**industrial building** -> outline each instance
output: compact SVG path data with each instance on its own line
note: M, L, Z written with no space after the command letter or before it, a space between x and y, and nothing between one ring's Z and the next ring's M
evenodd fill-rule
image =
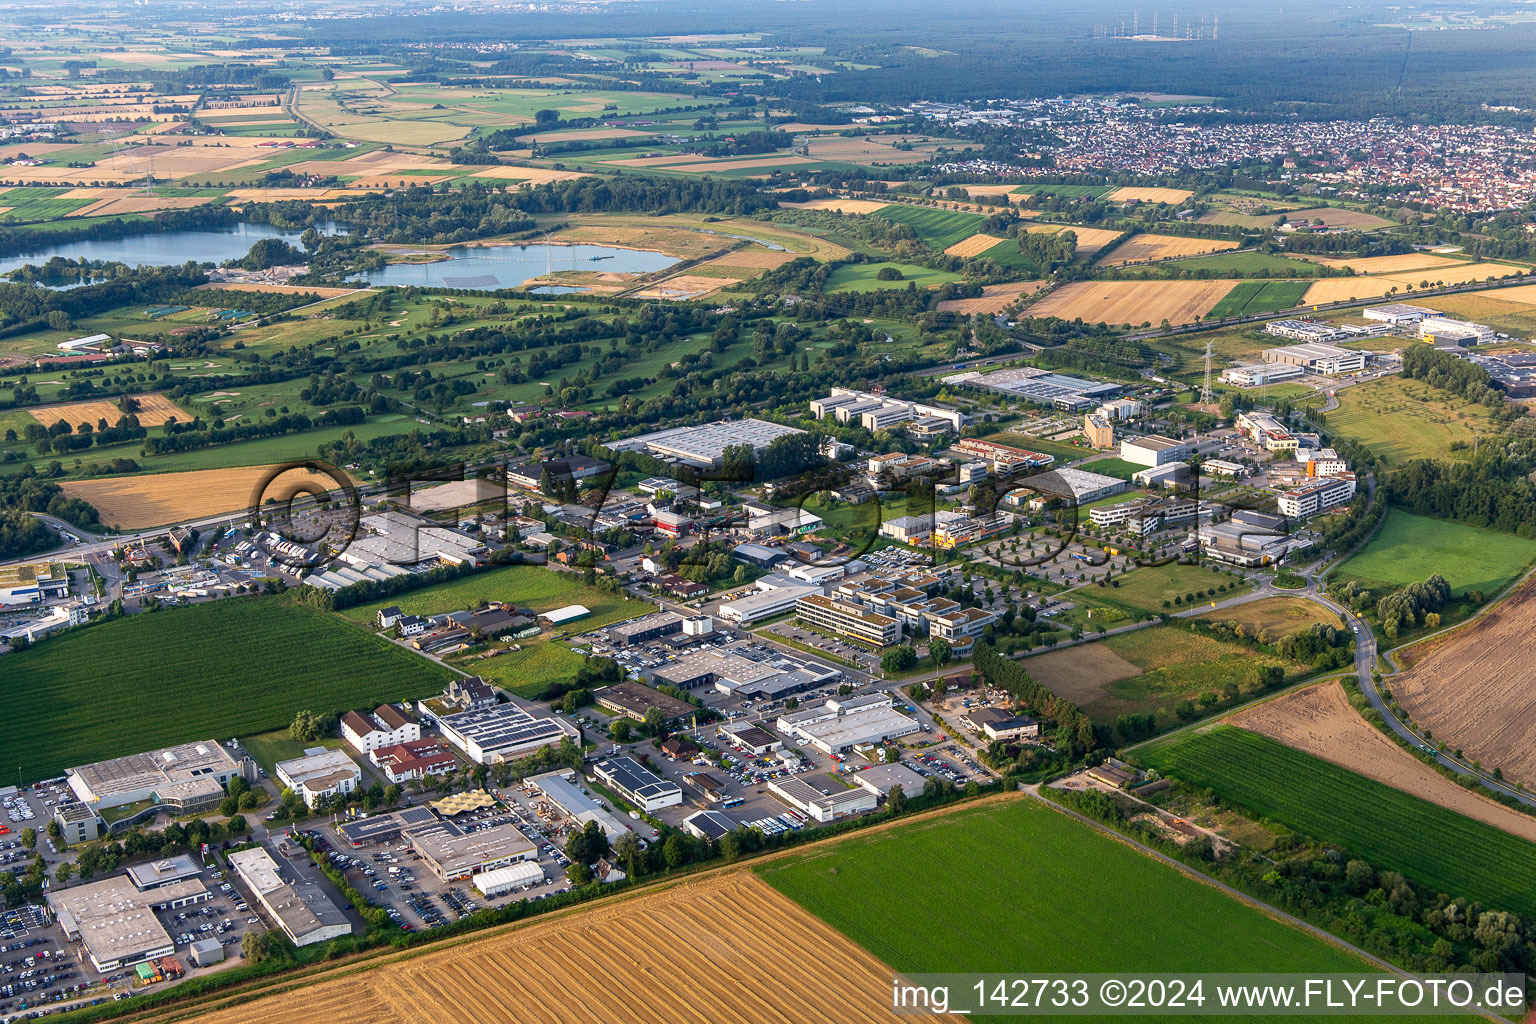
M430 823L405 829L401 835L432 873L441 881L448 882L467 880L477 873L488 871L523 860L537 860L538 848L515 825L507 824L490 826L470 832L447 820L440 819Z
M397 841L406 828L428 824L437 820L435 814L426 806L414 806L369 817L343 822L337 826L337 832L354 847L359 847Z
M175 952L175 943L155 914L156 909L172 909L209 900L213 897L201 880L182 880L141 892L126 874L48 892L45 900L68 940L81 943L82 951L97 971L103 974Z
M1223 370L1220 376L1220 381L1242 387L1259 387L1304 375L1305 371L1302 367L1283 363L1260 363L1239 365Z
M1346 337L1346 333L1333 324L1303 319L1282 319L1265 324L1265 332L1271 335L1304 342L1324 343Z
M937 548L950 549L990 539L1012 529L1016 520L1013 514L1006 511L999 510L979 516L962 516L950 520L938 519L932 535L932 545Z
M864 788L847 789L828 794L824 793L798 778L792 778L771 781L768 786L771 793L795 809L803 811L819 822L825 823L854 814L875 810L879 801L875 794Z
M669 724L697 713L697 709L694 705L636 682L624 681L593 690L593 700L597 705L638 722L644 722L648 711L654 708L660 711L665 722Z
M810 410L816 419L823 419L830 415L841 423L861 425L871 430L882 429L898 422L929 420L939 420L956 433L966 424L968 417L962 412L954 408L892 398L887 395L834 386L829 397L815 400L810 403Z
M630 831L629 827L613 813L605 809L582 789L576 780L575 772L570 769L563 769L529 777L524 783L534 788L565 816L571 818L578 826L584 826L589 822L596 822L604 831L610 842Z
M580 455L571 455L539 461L527 462L509 466L506 471L508 482L532 490L539 490L546 475L551 483L557 484L569 481L578 481L600 476L611 469L609 464L600 460Z
M275 763L275 774L281 783L301 796L306 806L313 809L321 799L332 796L343 796L356 790L362 779L362 769L342 750L330 750L321 747L306 749L304 756Z
M824 590L822 586L798 581L791 583L763 588L763 580L758 580L759 592L719 605L718 615L724 620L742 625L748 625L794 609L798 601L805 596L822 594Z
M771 569L789 557L785 552L779 549L751 543L743 543L733 548L733 556L742 561L759 568Z
M922 793L925 782L925 778L911 769L899 763L893 764L873 765L854 773L851 777L856 784L879 798L884 798L896 787L900 786L905 796L916 796Z
M0 606L42 603L47 600L66 598L69 593L69 579L67 571L59 563L39 562L0 567Z
M682 829L698 838L713 841L718 841L735 830L738 826L732 819L721 813L710 810L701 810L683 820L681 824Z
M1127 486L1126 481L1106 475L1071 467L1063 467L1029 477L1022 481L1026 488L1044 496L1070 499L1074 504L1083 505L1124 491Z
M1219 523L1204 523L1199 526L1197 537L1203 555L1212 560L1245 567L1276 565L1295 547L1301 546L1301 541L1286 534L1284 517L1239 509L1226 521Z
M129 878L139 890L146 891L189 879L195 878L202 873L203 867L186 854L181 854L173 857L158 859L145 864L131 866L127 870Z
M489 765L525 757L544 747L558 744L566 739L577 740L576 729L559 718L537 718L526 708L514 701L475 708L439 717L437 721L442 736L474 762Z
M1120 446L1120 459L1141 466L1154 467L1187 459L1189 454L1188 443L1159 435L1148 435L1137 438L1127 438L1122 440Z
M780 437L804 433L798 429L754 418L667 429L611 443L606 446L616 452L637 451L646 452L662 460L707 469L720 468L726 449L749 443L759 453Z
M945 383L986 389L1041 405L1071 411L1083 411L1098 406L1102 401L1119 393L1122 389L1120 384L1093 381L1032 367L1010 367L987 373L972 371L949 375L943 378Z
M830 754L838 754L861 744L878 744L918 732L921 728L915 720L896 711L889 693L876 693L857 697L827 700L824 705L782 714L776 724L780 731Z
M1480 323L1441 316L1424 317L1417 325L1420 339L1439 345L1447 344L1463 347L1493 343L1497 338L1497 331L1492 327Z
M652 812L682 803L682 792L679 786L656 775L631 757L621 756L598 761L592 768L596 778L644 811Z
M289 864L281 866L260 846L228 853L228 864L245 886L251 890L269 917L296 946L306 946L351 934L352 928L344 913L330 898L317 880L297 874Z
M975 438L965 438L953 446L953 451L977 458L985 462L993 475L1006 476L1021 472L1044 468L1056 462L1054 456L1017 447Z
M235 758L216 741L209 739L67 769L68 785L79 800L97 811L143 801L167 805L174 812L206 809L222 800L229 781L237 776L253 783L257 777L255 764L247 757Z
M1140 417L1145 411L1144 405L1137 400L1121 398L1102 403L1097 413L1111 423L1127 421Z
M494 898L516 890L524 890L541 884L546 880L543 868L536 860L524 861L478 873L472 876L472 886L486 898Z
M1263 350L1262 357L1265 362L1278 363L1302 367L1317 374L1329 376L1364 370L1368 353L1320 343L1304 343L1295 345Z
M1391 303L1364 308L1361 315L1364 319L1396 325L1415 324L1429 317L1438 317L1442 315L1441 311L1404 303Z
M608 640L616 646L629 647L665 637L682 631L684 617L678 613L668 611L657 613L607 627L603 632Z
M384 511L362 517L357 534L337 559L358 568L372 565L406 567L432 563L456 565L477 564L485 551L484 541L467 533L403 511Z

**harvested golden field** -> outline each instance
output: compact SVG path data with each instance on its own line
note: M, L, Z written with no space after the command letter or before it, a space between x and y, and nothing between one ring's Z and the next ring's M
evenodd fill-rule
M685 154L676 153L659 156L609 159L600 162L610 165L625 167L640 167L663 166L672 164L692 162L698 159L697 154Z
M717 277L701 275L682 274L657 283L635 293L636 297L672 300L688 300L702 297L716 291L739 284L744 278Z
M1317 221L1330 228L1375 228L1392 226L1393 222L1369 214L1346 209L1323 207L1287 211L1285 215L1289 222L1311 224Z
M1309 286L1302 299L1302 304L1321 304L1358 299L1376 298L1387 295L1394 288L1401 293L1405 288L1400 282L1386 276L1368 276L1322 279Z
M69 213L71 217L126 215L158 211L195 208L212 202L212 197L161 197L150 195L137 195L103 199Z
M746 169L763 169L804 164L816 162L805 157L789 154L776 157L772 156L746 159L723 159L668 165L666 169L688 173L705 173Z
M1239 243L1230 240L1197 238L1151 234L1139 234L1133 236L1104 256L1098 264L1104 266L1121 266L1136 263L1217 252L1237 248Z
M273 1020L302 1024L404 1019L442 1024L589 1024L604 1020L631 1024L713 1024L717 1022L874 1024L889 1020L891 969L745 869L554 916L483 938L463 941L198 1016L198 1024L265 1024ZM763 970L763 936L773 935L772 970ZM812 985L787 984L786 978L835 978L836 984Z
M1091 703L1106 697L1108 684L1142 675L1143 670L1101 643L1090 643L1030 657L1021 662L1031 676L1060 696L1080 705Z
M76 426L82 423L90 423L94 428L103 417L110 424L115 424L119 418L125 415L115 402L98 400L32 408L27 411L43 425L50 427L57 422L64 421ZM194 417L176 406L162 394L151 393L134 396L140 405L135 414L144 427L160 426L173 416L180 422L190 422Z
M1500 767L1506 780L1536 787L1536 698L1531 687L1531 666L1536 663L1536 580L1529 580L1504 601L1469 625L1457 630L1404 672L1389 681L1392 692L1418 725L1431 731L1435 738L1464 751L1467 758L1480 760L1488 772Z
M712 261L707 265L729 267L750 268L760 270L774 269L798 257L795 253L765 250L745 250L731 252Z
M960 257L974 257L1007 240L1001 237L980 233L955 243L944 249L945 254Z
M168 146L159 144L134 146L115 154L101 157L90 167L46 167L46 180L61 182L115 182L138 181L151 172L159 180L173 180L191 175L214 174L259 163L269 158L269 152L234 146L227 148L204 146ZM35 180L40 176L37 168L13 167L0 168L0 182Z
M1456 265L1465 262L1425 253L1410 253L1388 256L1340 259L1301 255L1294 257L1325 266L1341 269L1351 269L1358 275L1379 274L1434 269Z
M1070 283L1045 296L1027 310L1027 315L1035 317L1053 316L1068 320L1081 319L1088 323L1129 324L1158 324L1165 318L1173 324L1189 323L1209 312L1237 282L1230 280L1204 281L1090 281Z
M1365 721L1348 702L1342 687L1337 681L1327 681L1236 712L1227 721L1443 807L1521 837L1536 842L1536 819L1468 790L1414 757Z
M1105 198L1117 202L1137 201L1151 203L1161 203L1178 204L1190 198L1194 192L1180 189L1157 187L1121 187L1109 193Z
M1450 265L1421 270L1395 273L1377 273L1364 277L1324 279L1310 286L1304 297L1305 304L1339 301L1353 297L1364 298L1385 295L1394 287L1399 294L1431 286L1461 284L1525 274L1525 268L1495 263L1470 263L1463 261L1447 261Z
M263 496L256 491L273 470L271 466L258 466L104 479L69 481L60 485L68 495L85 500L97 508L103 522L112 527L134 529L155 527L177 522L249 509ZM282 475L266 488L266 496L286 497L303 485L333 490L338 484L328 476L294 470Z
M585 172L556 170L545 168L508 165L501 165L474 172L470 177L482 177L525 181L535 185L590 176Z
M1536 285L1516 285L1484 293L1468 293L1460 298L1467 298L1480 297L1499 301L1524 305L1536 305Z
M799 203L780 203L782 207L811 210L829 210L847 214L868 214L876 212L891 204L882 201L872 200L826 198Z
M817 160L827 160L866 165L881 164L905 164L925 162L933 156L931 150L922 148L900 149L875 137L847 138L833 136L811 139L806 144L806 154ZM957 144L954 148L970 148Z
M1025 230L1038 233L1054 233L1065 230L1071 230L1076 236L1077 240L1076 253L1091 254L1098 251L1120 236L1122 232L1107 229L1086 227L1074 225L1040 224L1030 226Z
M1317 623L1340 627L1341 621L1337 614L1312 601L1290 597L1272 597L1237 605L1229 608L1210 611L1195 617L1212 622L1238 622L1256 630L1267 630L1275 639L1302 631Z
M231 199L264 202L284 200L309 200L316 201L337 199L365 194L365 189L353 188L243 187L229 190L227 194Z
M1015 303L1023 296L1033 294L1047 283L1042 280L984 286L982 295L977 298L942 300L938 303L937 310L969 314L993 314L1002 312Z

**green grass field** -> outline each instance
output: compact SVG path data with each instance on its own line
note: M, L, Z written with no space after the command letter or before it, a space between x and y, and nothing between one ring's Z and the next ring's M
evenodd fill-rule
M463 659L455 664L464 671L480 675L523 697L537 698L553 684L572 680L584 662L583 657L560 642L535 640L522 644L521 649L481 660Z
M1536 913L1536 891L1528 882L1536 873L1536 845L1248 731L1222 726L1208 732L1187 735L1140 752L1142 761L1200 787L1209 787L1225 800L1324 842L1337 844L1383 868L1395 870L1430 888L1529 916Z
M1112 636L1100 642L1112 652L1143 671L1140 675L1107 683L1108 697L1083 702L1083 709L1097 722L1108 724L1124 713L1155 712L1164 726L1173 721L1172 709L1180 702L1228 683L1255 684L1260 667L1273 665L1293 674L1304 666L1236 644L1201 636L1173 626L1155 626Z
M649 604L620 596L598 588L585 586L577 574L556 571L540 566L507 566L390 598L342 610L340 614L354 622L372 624L379 609L396 605L409 615L429 616L475 607L483 601L505 602L542 612L572 604L583 604L592 611L592 615L571 624L570 629L579 632L653 610Z
M1248 586L1201 565L1188 565L1175 562L1160 566L1139 567L1120 577L1118 587L1092 588L1083 592L1086 597L1145 611L1160 612L1164 610L1163 603L1225 584L1238 584L1225 593L1209 599L1218 601L1247 592Z
M913 284L920 289L962 279L960 275L949 271L939 270L913 264L885 263L881 264L852 264L839 267L830 274L827 281L827 292L865 292L886 289L904 289ZM902 279L889 281L877 279L878 272L887 268L893 268L902 274Z
M1038 266L1021 252L1016 241L1008 240L997 244L983 252L978 258L990 259L1004 267L1033 273L1038 272Z
M1149 467L1114 457L1110 457L1085 464L1079 468L1086 471L1098 473L1124 480L1130 480L1134 474Z
M922 241L933 248L941 250L978 232L985 220L981 215L943 209L893 204L874 212L874 215L895 222L910 225Z
M1288 309L1297 305L1311 283L1304 281L1241 281L1231 289L1207 315L1207 319Z
M900 972L1000 972L1026 969L1039 972L1143 971L1242 971L1262 962L1266 970L1332 972L1367 970L1358 958L1269 917L1048 807L1020 798L1006 803L991 801L912 826L852 836L757 868L760 877ZM945 865L941 878L914 883L916 865Z
M132 616L69 632L3 658L7 685L0 689L0 714L10 723L6 755L25 781L56 776L70 766L140 752L167 744L258 733L284 728L299 709L332 712L432 694L452 675L447 670L329 615L278 598L238 598Z
M316 741L293 740L286 728L257 734L241 738L241 743L254 760L272 776L274 763L302 756L306 748L321 746L331 749L341 749L346 742L339 737L326 737Z
M1385 590L1424 580L1436 573L1445 577L1457 594L1479 589L1489 596L1504 588L1536 560L1536 541L1452 521L1420 516L1390 508L1385 522L1368 545L1333 571L1335 579L1352 580L1371 590Z
M1277 255L1257 252L1220 253L1177 261L1166 266L1191 271L1208 270L1217 275L1259 272L1281 274L1298 277L1316 277L1320 271L1318 265Z
M1420 381L1393 376L1338 390L1339 408L1327 413L1328 429L1359 441L1388 462L1396 464L1420 458L1445 458L1452 455L1448 446L1457 440L1471 445L1475 439L1494 433L1487 410Z

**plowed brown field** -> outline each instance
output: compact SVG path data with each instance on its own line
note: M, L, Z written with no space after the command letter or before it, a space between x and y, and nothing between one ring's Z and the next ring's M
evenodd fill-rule
M1105 698L1108 684L1141 675L1143 670L1100 643L1092 643L1030 657L1023 664L1029 673L1043 685L1059 695L1078 704L1085 704Z
M60 484L66 494L83 499L97 508L104 523L117 528L140 529L249 509L261 496L255 492L274 469L269 466L250 467L157 474L134 477L69 481ZM303 483L332 490L338 484L328 476L294 470L285 473L266 488L266 495L284 499Z
M1470 625L1458 631L1389 684L1393 694L1419 725L1432 731L1434 738L1464 751L1467 758L1480 760L1488 772L1500 767L1506 780L1536 787L1536 691L1531 687L1532 665L1536 665L1536 580L1528 580L1509 598Z
M745 869L568 914L256 1000L194 1018L201 1024L334 1024L341 1021L407 1021L440 1024L586 1024L623 1021L627 1024L766 1024L883 1022L890 1019L890 969ZM802 984L795 979L827 978L828 984Z
M1227 721L1456 812L1536 842L1536 820L1465 789L1424 764L1372 727L1350 706L1339 683L1330 681L1285 695L1234 714Z

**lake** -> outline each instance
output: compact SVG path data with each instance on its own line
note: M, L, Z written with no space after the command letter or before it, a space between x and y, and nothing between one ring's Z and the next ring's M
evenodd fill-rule
M473 290L516 288L528 280L549 272L576 271L643 273L665 269L678 263L678 259L660 253L595 245L532 245L457 246L446 250L449 259L436 262L412 264L392 264L380 270L361 273L354 280L371 285L439 287Z
M477 290L514 288L549 271L575 270L641 273L662 270L680 261L660 253L595 245L523 245L456 246L445 251L449 259L430 263L390 265L382 269L359 274L354 280L357 284L434 287ZM243 223L222 229L177 231L65 243L45 247L22 255L0 258L0 274L28 264L41 264L54 257L119 262L132 266L178 265L186 262L221 263L243 257L257 240L277 237L297 246L302 232L284 231L265 224ZM337 225L320 226L322 233L338 233Z
M28 264L41 264L56 256L72 260L81 259L123 263L132 266L178 265L189 261L219 263L243 257L258 240L269 238L281 238L296 246L303 231L285 231L265 224L241 223L226 228L149 233L118 238L77 241L48 246L21 255L0 257L0 272L7 272ZM329 225L318 228L324 233L336 233L335 227Z

